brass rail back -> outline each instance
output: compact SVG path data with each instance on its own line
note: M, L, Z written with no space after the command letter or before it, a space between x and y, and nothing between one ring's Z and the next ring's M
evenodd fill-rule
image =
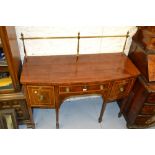
M84 39L95 38L123 38L121 37L126 38L125 40L125 44L124 42L122 53L123 51L123 54L126 46L127 40L129 36L129 30L126 35L108 35L102 36L104 35L100 36L80 36L80 32L79 31L77 36L57 36L41 37L24 37L24 35L25 34L21 33L21 37L20 39L22 40L23 44L25 57L25 61L27 61L27 54L25 46L25 44L24 40L34 40L47 39L45 40L50 39L78 39L77 46L77 59L75 60L78 60L80 45L80 39Z

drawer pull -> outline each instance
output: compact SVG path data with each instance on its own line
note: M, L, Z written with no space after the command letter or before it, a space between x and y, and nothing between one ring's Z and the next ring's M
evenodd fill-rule
M87 91L87 86L84 86L83 91Z
M120 92L124 92L124 88L122 87L120 87Z
M41 95L39 97L40 101L43 101L44 97L45 96Z
M66 88L66 92L69 92L70 91L68 87Z
M100 89L103 90L103 85L100 85Z
M35 94L39 93L37 92L39 91L34 91Z

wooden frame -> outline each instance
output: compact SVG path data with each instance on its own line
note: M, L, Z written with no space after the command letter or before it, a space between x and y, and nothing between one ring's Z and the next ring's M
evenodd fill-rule
M13 88L9 89L5 89L0 91L0 94L3 94L17 92L21 90L21 87L19 79L21 71L22 64L21 61L19 49L18 45L17 40L16 34L15 27L11 26L0 26L0 36L2 47L3 47L3 51L5 55L8 66L8 70L11 77Z
M16 119L16 114L14 109L6 109L4 110L0 110L0 128L3 129L17 129L18 127Z

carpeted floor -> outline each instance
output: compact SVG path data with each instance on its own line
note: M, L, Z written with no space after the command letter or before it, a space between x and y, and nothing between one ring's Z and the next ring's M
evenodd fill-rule
M98 123L98 118L100 113L102 102L102 98L97 96L98 97L85 97L78 99L79 98L68 100L66 100L61 106L59 115L60 117L60 121L59 119L61 129L91 129L112 128L126 128L126 123L123 117L119 118L117 117L118 115L119 110L118 106L116 102L108 103L103 117L103 121L102 123ZM36 129L55 129L55 110L53 109L39 109L35 108L33 112L34 121L36 125ZM20 126L20 128L25 128L25 126Z
M100 113L102 102L102 98L97 96L98 97L85 97L81 99L76 98L76 101L75 99L67 100L61 105L59 116L60 116L59 123L60 121L60 128L63 129L126 129L126 122L123 116L119 119L118 116L119 108L116 102L114 102L107 104L105 112L103 116L103 120L102 123L98 123L98 118ZM53 109L34 109L33 115L35 124L36 124L36 129L55 129L55 110ZM20 128L25 128L24 124L23 126L20 126Z

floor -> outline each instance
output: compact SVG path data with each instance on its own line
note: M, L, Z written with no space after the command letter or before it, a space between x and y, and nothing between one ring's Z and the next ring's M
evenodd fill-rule
M102 102L102 98L98 96L95 96L91 97L85 97L78 99L79 98L67 100L61 105L60 112L59 117L60 115L60 121L59 119L61 129L112 129L126 129L126 123L123 117L119 118L118 117L119 108L116 102L114 102L107 104L102 123L98 123L98 118L100 113ZM55 129L55 110L51 109L34 109L33 114L34 121L36 125L36 129ZM23 125L24 126L20 126L21 129L27 127Z

